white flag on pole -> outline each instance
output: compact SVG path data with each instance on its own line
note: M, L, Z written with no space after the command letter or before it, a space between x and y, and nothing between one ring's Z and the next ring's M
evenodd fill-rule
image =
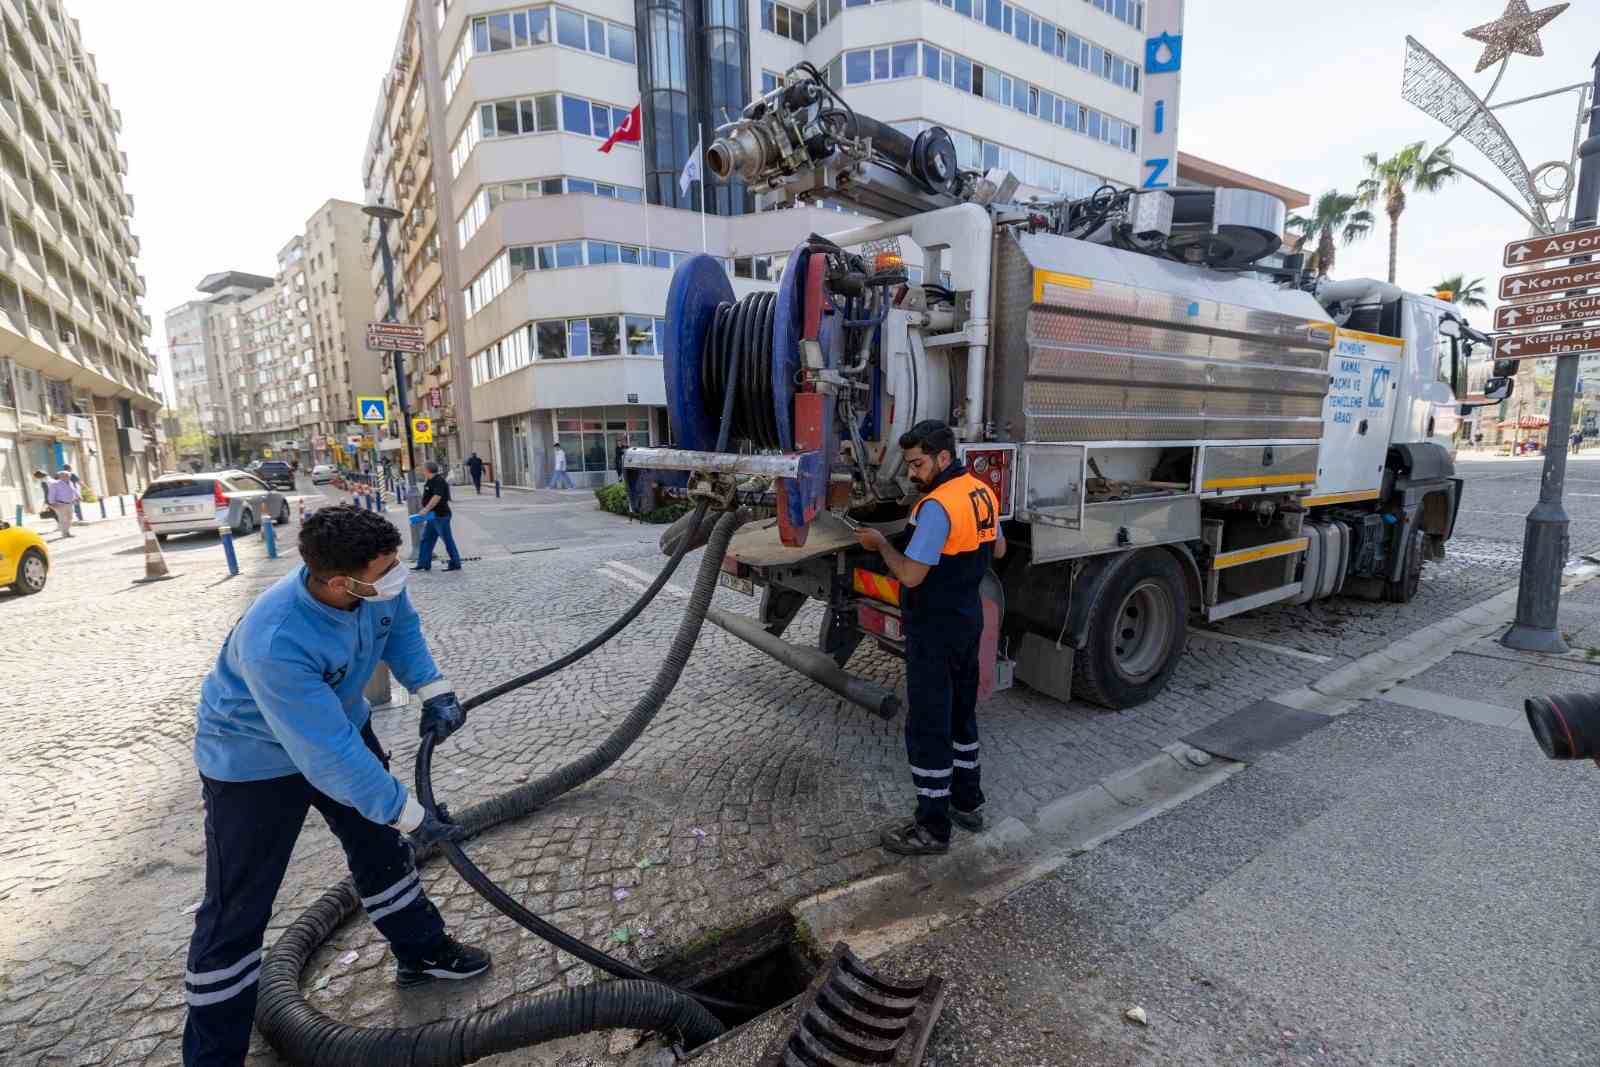
M696 144L680 176L679 182L680 192L686 198L689 194L691 182L703 179L701 160L703 139L703 133L697 140Z

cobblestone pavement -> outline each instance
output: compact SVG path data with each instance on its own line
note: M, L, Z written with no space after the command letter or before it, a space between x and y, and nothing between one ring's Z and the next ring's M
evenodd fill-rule
M181 1029L183 952L203 881L198 786L189 751L195 694L225 632L253 596L293 566L293 525L283 530L284 559L267 561L258 535L239 542L243 575L229 580L215 537L175 538L165 546L176 580L146 587L127 584L143 572L137 538L116 538L63 551L43 595L0 598L8 658L0 693L0 796L6 797L6 833L0 837L0 1045L5 1063L175 1063ZM887 866L875 829L909 802L899 722L882 723L708 626L678 688L643 739L605 776L533 818L487 832L469 851L514 894L567 929L648 965L800 897ZM1418 600L1401 608L1342 600L1226 621L1216 636L1193 639L1170 688L1156 701L1123 713L1057 703L1018 688L983 709L985 782L994 815L1029 818L1039 806L1152 754L1164 743L1514 584L1524 515L1538 491L1535 461L1463 464L1469 487L1450 561L1429 565ZM456 529L466 555L481 557L460 574L415 575L412 587L437 656L464 694L564 652L617 615L636 596L608 563L655 571L657 531L598 513L583 494L533 493L461 500ZM665 596L611 645L551 681L480 708L436 760L436 787L457 807L508 789L585 751L650 680L677 625L679 602ZM345 1020L373 1024L416 1023L494 1004L513 994L589 980L589 969L501 920L442 864L423 876L455 932L496 952L489 977L443 991L395 991L387 951L366 922L345 925L304 976L313 1004ZM342 854L319 820L311 819L298 847L269 938L343 873ZM1567 481L1575 549L1600 544L1600 462L1578 458ZM376 726L404 778L415 750L415 707L377 712ZM578 1063L604 1052L604 1041L547 1047L502 1058L519 1064ZM894 684L902 670L890 657L863 649L851 669ZM753 611L748 599L722 589L719 604ZM816 632L812 608L790 636ZM687 584L699 559L691 555L679 580ZM277 1062L258 1041L256 1062Z

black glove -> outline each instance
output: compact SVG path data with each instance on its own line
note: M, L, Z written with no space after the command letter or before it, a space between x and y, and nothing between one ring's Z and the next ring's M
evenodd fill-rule
M418 736L425 737L431 732L441 743L464 724L466 713L454 692L444 692L428 698L423 703Z
M444 805L439 804L436 812L426 812L421 824L407 835L413 847L419 849L444 841L458 842L466 837L466 829L450 820L448 812Z

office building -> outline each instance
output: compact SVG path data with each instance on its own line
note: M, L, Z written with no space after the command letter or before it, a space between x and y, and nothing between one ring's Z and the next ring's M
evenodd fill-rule
M93 495L138 492L160 468L160 394L156 363L144 347L150 324L138 304L146 287L134 264L141 245L130 229L135 204L122 185L129 163L117 146L122 122L73 21L58 0L0 4L0 201L0 497L0 513L10 520L18 506L35 513L43 503L29 473L70 464Z
M450 320L457 416L479 420L479 450L508 484L538 485L548 477L554 445L561 442L579 485L608 480L618 442L661 441L667 434L660 363L662 315L673 266L702 250L725 261L738 294L773 284L790 249L808 234L848 228L851 219L823 206L766 212L738 182L679 183L692 151L799 62L814 63L853 107L913 135L934 124L949 130L964 168L1007 167L1024 183L1020 194L1088 195L1104 183L1126 188L1140 176L1145 5L1135 0L880 0L821 0L808 6L765 0L593 0L551 5L511 5L493 0L417 0L402 25L394 69L386 77L368 156L368 198L395 204L409 183L433 183L424 229L405 238L437 241L447 288L441 305ZM1199 184L1236 173L1190 157L1179 178ZM643 137L599 151L638 105ZM407 292L405 310L415 318L416 296Z
M361 205L331 198L307 219L303 231L280 248L273 277L230 270L206 276L196 287L207 296L169 311L165 324L172 364L177 414L205 440L187 437L185 459L236 465L264 457L292 459L304 465L326 462L350 464L347 441L361 430L355 421L355 395L382 393L380 356L366 350L367 295L365 223Z

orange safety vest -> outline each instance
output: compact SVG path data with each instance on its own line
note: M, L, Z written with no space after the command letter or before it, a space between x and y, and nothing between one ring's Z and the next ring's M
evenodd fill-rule
M942 506L949 520L949 531L940 555L952 556L975 551L983 544L992 544L997 538L999 508L997 499L992 490L979 479L967 473L940 484L917 502L912 512L913 520L924 504L932 499Z

